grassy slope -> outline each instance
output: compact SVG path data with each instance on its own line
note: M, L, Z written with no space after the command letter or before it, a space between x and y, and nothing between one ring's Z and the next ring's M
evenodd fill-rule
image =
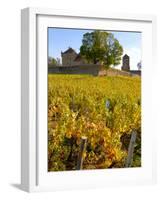
M127 77L123 76L111 77L96 77L85 75L48 75L49 84L48 93L49 112L48 116L49 136L51 136L51 140L49 142L49 158L52 160L50 169L51 171L60 170L75 169L76 156L78 149L77 143L79 144L80 137L85 134L88 138L88 149L84 164L84 168L106 168L112 165L115 167L123 167L122 159L123 161L126 156L127 148L123 149L123 145L120 138L129 133L134 128L140 131L141 121L141 109L140 105L141 91L141 79L138 77ZM69 162L69 157L70 151L69 144L65 143L66 139L71 142L72 138L76 138L72 155ZM136 157L137 161L135 166L140 166L140 154L136 152L137 153ZM110 106L107 110L105 103L107 99L110 101ZM97 154L98 144L102 140L99 155ZM51 157L51 152L55 151L55 157ZM58 145L62 148L60 149L56 146ZM138 147L138 151L140 151L140 147ZM64 156L62 159L60 155ZM115 166L114 163L118 163ZM138 145L140 145L140 140Z

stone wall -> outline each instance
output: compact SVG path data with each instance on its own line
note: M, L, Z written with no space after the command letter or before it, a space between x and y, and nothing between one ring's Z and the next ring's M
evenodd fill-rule
M85 65L66 66L53 66L49 65L48 69L48 73L51 74L87 74L97 76L131 76L141 76L141 71L137 70L124 71L116 69L110 68L107 70L106 70L101 67L101 65L87 64L83 64Z
M141 70L130 70L130 72L132 75L133 76L137 75L135 76L141 76Z
M48 69L48 73L51 74L87 74L96 76L100 74L99 73L101 69L100 65L86 64L87 65L83 65L69 66L59 66L51 67L51 65Z
M104 75L111 76L131 76L131 74L129 72L116 69L110 68L107 70L102 70L99 72L99 76L106 76Z

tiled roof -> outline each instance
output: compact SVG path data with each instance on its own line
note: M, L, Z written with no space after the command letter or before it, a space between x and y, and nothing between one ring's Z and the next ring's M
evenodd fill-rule
M74 61L80 61L82 58L80 54L81 53L77 54L76 59L75 57Z
M69 48L64 52L63 53L63 54L70 53L74 53L72 52L76 53L75 50L70 47L71 48Z
M128 58L130 57L126 54L122 57L127 58Z

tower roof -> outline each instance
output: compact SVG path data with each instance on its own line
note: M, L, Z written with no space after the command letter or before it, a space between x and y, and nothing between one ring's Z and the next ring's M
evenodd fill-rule
M69 47L66 51L62 52L62 54L70 53L74 53L72 52L76 53L76 52L73 48Z
M124 58L128 58L130 57L126 54L122 57Z

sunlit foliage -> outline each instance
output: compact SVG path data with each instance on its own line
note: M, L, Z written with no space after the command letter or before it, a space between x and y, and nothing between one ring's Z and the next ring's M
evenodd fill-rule
M84 155L83 169L98 169L124 167L126 159L131 130L135 129L138 133L136 146L134 154L134 159L133 166L141 166L141 81L139 77L127 77L123 76L111 77L96 77L84 75L48 75L48 170L52 171L75 170L79 148L80 140L81 136L87 136L87 145L86 152Z

